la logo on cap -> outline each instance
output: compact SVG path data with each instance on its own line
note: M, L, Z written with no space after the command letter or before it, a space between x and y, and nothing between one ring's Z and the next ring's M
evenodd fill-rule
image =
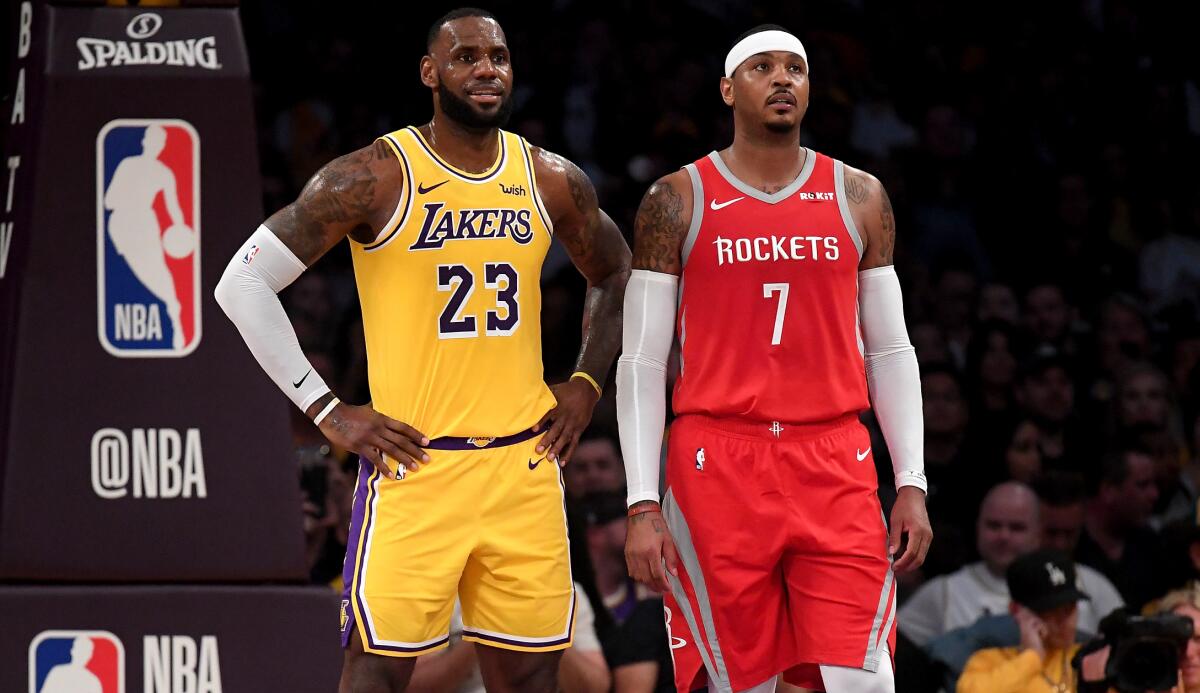
M1048 573L1052 586L1060 586L1066 584L1066 577L1064 571L1050 562L1046 562L1044 565Z

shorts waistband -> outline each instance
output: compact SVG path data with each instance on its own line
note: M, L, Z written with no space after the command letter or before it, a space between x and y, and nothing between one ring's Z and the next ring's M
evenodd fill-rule
M465 437L444 436L431 440L425 449L446 450L474 450L504 447L520 443L535 437L538 433L531 428L512 435L500 437L487 437L483 436Z
M860 423L858 413L849 413L829 421L798 423L751 421L714 417L698 414L687 414L676 418L677 422L687 421L703 427L734 435L774 442L793 442L821 438L853 425Z

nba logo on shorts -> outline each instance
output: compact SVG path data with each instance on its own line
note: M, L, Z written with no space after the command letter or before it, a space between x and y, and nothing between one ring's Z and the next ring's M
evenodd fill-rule
M124 693L124 649L120 640L111 633L103 631L44 631L35 637L29 648L29 693Z
M117 357L181 357L193 352L201 338L199 136L191 125L179 119L118 119L105 124L97 137L97 213L98 335L103 348Z

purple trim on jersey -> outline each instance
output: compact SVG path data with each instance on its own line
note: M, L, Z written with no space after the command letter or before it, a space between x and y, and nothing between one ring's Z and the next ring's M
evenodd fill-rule
M463 450L467 451L498 448L512 445L526 441L537 435L531 428L512 435L490 439L482 436L472 437L456 437L448 436L434 439L424 448L440 450Z
M375 644L372 640L371 648L377 650L402 653L420 653L433 650L449 643L449 635L427 645L416 647L411 647Z
M341 632L342 648L348 647L351 633L355 626L354 610L349 603L353 598L352 594L354 573L358 562L358 548L362 524L365 516L367 489L367 484L373 465L364 458L360 457L360 466L353 498L352 513L349 531L346 556L343 567L343 586L342 600L346 605L347 621Z

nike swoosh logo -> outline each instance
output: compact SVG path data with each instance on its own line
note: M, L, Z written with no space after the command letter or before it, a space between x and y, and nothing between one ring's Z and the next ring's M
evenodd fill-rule
M856 450L857 461L862 461L866 459L872 449L869 447L864 451Z
M423 195L449 182L448 179L436 184L426 188L423 184L418 184L418 193Z
M546 459L544 457L534 462L531 457L528 462L528 468L531 470L535 470L542 460Z
M746 197L742 196L727 201L722 203L718 203L715 199L710 202L710 208L714 211L716 211L733 204L745 198Z
M307 373L297 382L293 382L293 386L296 388L300 387L312 371L311 367Z

